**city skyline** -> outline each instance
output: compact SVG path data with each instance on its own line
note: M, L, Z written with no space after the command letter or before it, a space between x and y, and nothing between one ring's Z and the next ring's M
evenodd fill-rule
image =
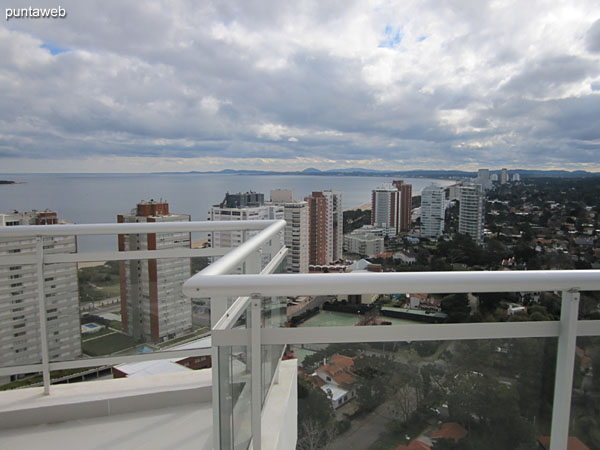
M476 170L481 167L508 167L599 171L600 20L595 2L509 3L442 5L435 3L344 2L343 6L311 3L227 2L192 5L182 2L152 5L116 2L65 2L66 17L59 19L10 19L0 23L0 80L5 88L0 104L0 160L4 172L135 172L243 169L290 170L360 167L399 170L438 168ZM39 7L57 6L41 0Z

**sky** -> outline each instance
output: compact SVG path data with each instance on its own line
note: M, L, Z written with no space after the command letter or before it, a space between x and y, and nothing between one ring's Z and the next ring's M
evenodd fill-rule
M0 173L33 172L135 172L240 169L292 170L358 167L385 170L509 168L555 169L600 171L600 11L597 0L503 1L460 0L386 1L356 0L310 1L185 1L81 0L36 1L33 7L64 7L66 18L5 18L9 9L27 7L21 0L0 0Z

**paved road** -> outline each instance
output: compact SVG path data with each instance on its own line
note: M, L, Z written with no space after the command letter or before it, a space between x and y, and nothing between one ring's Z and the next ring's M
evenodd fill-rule
M383 415L386 405L382 405L373 412L361 418L353 420L351 429L336 438L330 445L328 450L362 450L366 449L376 441L381 433L387 430L387 424L389 419Z

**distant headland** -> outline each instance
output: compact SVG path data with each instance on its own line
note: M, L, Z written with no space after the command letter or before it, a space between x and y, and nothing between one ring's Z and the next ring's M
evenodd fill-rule
M473 177L477 177L477 172L464 171L458 170L416 170L400 171L378 170L358 168L328 169L324 171L314 168L308 168L301 171L281 171L234 169L226 169L218 171L199 171L177 172L155 172L158 174L180 175L191 174L212 174L235 175L300 175L323 176L388 176L414 178L459 179ZM589 172L581 170L572 171L562 170L542 170L520 169L509 169L509 173L518 173L522 177L562 177L574 178L600 176L600 173ZM495 173L500 174L501 170L490 170L490 174Z

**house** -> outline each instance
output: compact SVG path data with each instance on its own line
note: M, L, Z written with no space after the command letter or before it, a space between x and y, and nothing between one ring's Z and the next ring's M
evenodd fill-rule
M338 408L346 403L356 396L354 385L356 380L352 370L354 363L353 359L343 355L335 354L323 365L316 369L315 373L313 374L314 382L330 399L334 408Z
M400 445L394 450L430 450L431 448L430 446L423 442L418 440L413 440L407 445Z
M407 251L399 251L393 254L393 258L394 260L398 260L403 264L411 265L412 264L416 263L416 257L413 252Z
M590 448L582 442L576 437L570 436L567 442L567 450L590 450ZM538 436L538 442L541 448L545 450L550 450L550 436Z
M418 309L420 308L422 303L427 304L428 294L422 293L417 293L415 294L410 294L410 309Z
M459 424L455 422L450 422L448 423L443 423L440 428L433 433L432 438L433 442L437 439L450 439L457 443L467 435L467 430Z
M511 316L519 312L527 312L527 308L521 305L510 303L507 310L507 316Z

